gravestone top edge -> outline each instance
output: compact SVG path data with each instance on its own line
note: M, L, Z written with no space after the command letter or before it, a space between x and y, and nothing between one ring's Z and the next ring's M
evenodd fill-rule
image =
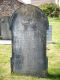
M40 17L42 22L44 22L45 27L46 26L46 31L48 28L49 27L49 22L48 22L48 19L44 12L39 7L30 4L23 4L14 12L10 18L10 31L12 29L13 26L11 24L13 24L12 22L14 21L13 19L17 16L18 13L20 13L21 14L21 17L25 15L23 13L26 13L29 16L31 13L29 14L29 12L35 12L35 17L38 18L38 22L39 22L40 18ZM38 15L40 15L38 16ZM33 15L34 15L34 14ZM39 17L39 18L38 17Z

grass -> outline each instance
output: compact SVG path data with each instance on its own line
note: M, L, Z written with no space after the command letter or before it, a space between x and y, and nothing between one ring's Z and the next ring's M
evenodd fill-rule
M13 74L11 74L10 62L11 52L11 45L0 45L0 80L60 80L60 37L59 39L60 35L60 20L59 19L55 19L49 18L49 22L52 26L52 43L47 45L48 49L47 51L48 61L48 72L49 74L47 78L41 78L28 76L24 76Z

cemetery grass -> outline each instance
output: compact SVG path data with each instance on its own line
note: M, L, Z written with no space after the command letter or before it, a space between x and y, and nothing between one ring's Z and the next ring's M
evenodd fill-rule
M0 80L60 80L60 20L59 19L55 19L49 18L49 22L52 26L52 42L51 43L47 45L47 49L48 63L48 77L46 78L42 78L27 76L25 76L21 75L23 76L16 74L11 74L10 62L11 52L11 45L0 45Z

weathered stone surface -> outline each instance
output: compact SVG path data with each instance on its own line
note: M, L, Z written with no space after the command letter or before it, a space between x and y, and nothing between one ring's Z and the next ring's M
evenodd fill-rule
M12 51L11 66L11 71L14 72L24 74L31 75L35 75L43 77L45 77L47 74L48 65L48 61L46 55L46 34L49 24L48 26L48 22L47 18L43 12L37 7L30 5L28 5L22 4L20 8L15 11L10 20L10 27L12 35Z
M6 40L11 39L11 32L9 28L9 17L7 16L3 17L1 17L0 22L0 34L1 38Z
M0 36L2 36L2 39L11 39L11 35L9 30L8 27L9 29L9 24L8 19L11 15L12 17L13 12L18 8L20 7L22 3L20 3L16 0L1 0L0 2ZM3 23L1 20L4 20ZM6 19L7 20L5 20L5 19Z

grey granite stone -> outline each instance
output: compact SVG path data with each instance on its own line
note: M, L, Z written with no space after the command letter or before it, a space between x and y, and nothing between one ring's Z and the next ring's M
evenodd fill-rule
M11 40L11 32L9 28L9 20L8 22L9 18L8 16L3 16L5 17L1 17L0 20L0 37L1 35L2 39L7 40Z
M33 6L34 5L22 4L19 9L16 10L12 16L10 20L10 28L12 35L12 51L11 66L11 71L15 73L18 73L22 74L31 75L45 77L47 76L48 62L48 60L46 54L46 33L49 25L48 24L48 20L44 13L37 7Z

